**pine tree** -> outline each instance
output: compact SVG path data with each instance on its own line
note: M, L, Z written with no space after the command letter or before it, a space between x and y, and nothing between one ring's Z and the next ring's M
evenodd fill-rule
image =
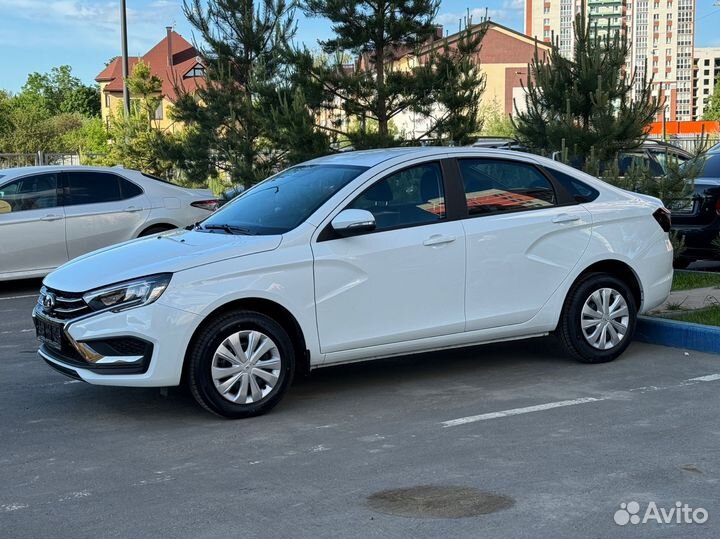
M558 38L554 38L548 58L540 59L537 49L530 67L530 75L526 90L526 109L519 110L516 102L516 117L514 121L520 140L534 151L545 154L566 149L570 161L581 166L591 157L602 163L615 159L619 151L637 147L645 137L646 130L657 114L660 106L651 93L652 82L627 72L625 66L630 44L624 34L605 35L588 25L584 7L575 19L575 58L565 58L560 54ZM633 86L637 90L633 98Z
M185 0L184 11L189 21L199 34L202 45L198 46L206 76L205 83L194 93L184 92L178 80L179 97L175 105L174 118L188 125L183 144L183 166L199 177L207 178L225 172L235 181L250 186L281 166L283 154L270 148L268 134L272 128L269 111L281 105L276 87L285 68L285 51L295 32L294 9L283 0Z
M419 137L421 139L429 136L457 145L468 145L482 129L482 121L480 117L480 99L485 87L485 75L480 72L478 61L481 43L487 31L487 23L473 25L469 15L465 20L465 27L453 43L447 38L432 44L423 65L415 72L419 80L418 88L429 88L412 108L429 116L432 119L430 129Z
M302 64L309 69L306 81L316 97L322 95L327 107L339 107L347 116L360 119L360 130L356 134L346 131L341 134L349 137L355 148L392 145L397 143L391 132L392 119L416 103L421 90L417 86L418 79L411 70L392 70L393 61L402 53L410 51L431 39L436 31L433 21L439 6L439 0L305 0L304 9L308 15L329 18L336 36L320 43L322 50L332 58L338 59L348 55L358 57L357 69L348 69L340 62L311 62L309 51L304 51ZM377 133L365 128L369 122L376 123Z

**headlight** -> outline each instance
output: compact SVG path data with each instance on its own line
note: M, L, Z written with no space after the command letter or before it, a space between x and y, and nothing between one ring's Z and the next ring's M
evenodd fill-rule
M96 311L111 309L120 310L149 304L157 300L163 294L171 279L172 273L154 275L117 284L88 292L82 297L88 306Z

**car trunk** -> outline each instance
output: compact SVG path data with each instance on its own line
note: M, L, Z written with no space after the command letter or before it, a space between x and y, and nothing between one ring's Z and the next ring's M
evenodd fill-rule
M712 183L699 179L695 181L694 190L689 196L682 199L676 199L669 202L669 206L672 212L672 220L674 225L702 226L712 223L718 217L717 210L717 202L720 197L720 182L712 181Z

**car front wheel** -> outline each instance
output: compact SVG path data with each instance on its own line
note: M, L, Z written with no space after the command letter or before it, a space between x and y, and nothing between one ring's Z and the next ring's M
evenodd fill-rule
M233 311L222 315L203 328L194 341L188 357L188 380L191 391L198 402L209 411L224 417L236 419L260 415L272 409L281 399L291 383L295 364L294 351L290 338L281 325L266 315L251 311Z
M573 286L566 299L560 319L557 333L567 352L577 360L587 363L599 363L611 361L623 353L633 336L637 317L637 307L631 291L625 282L612 275L601 273L594 273L588 275Z

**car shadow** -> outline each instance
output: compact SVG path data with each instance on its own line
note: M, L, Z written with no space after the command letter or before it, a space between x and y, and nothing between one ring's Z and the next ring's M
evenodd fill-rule
M488 390L507 381L511 377L519 377L523 380L542 370L543 376L552 377L556 371L574 367L576 363L565 355L556 340L548 337L416 354L318 369L306 375L297 376L287 395L271 415L291 419L347 401L366 401L378 395L384 395L403 390L413 392L436 391L440 388L459 385L486 386ZM124 424L142 423L146 425L155 423L164 430L205 423L209 420L218 419L196 404L189 390L184 387L161 389L103 387L65 381L55 385L63 395L62 399L47 395L36 394L32 404L43 407L45 415L52 410L54 415L100 417L104 421L121 420Z
M42 285L42 279L37 278L35 279L28 279L5 281L0 281L0 297L5 296L10 296L32 294L38 293Z

